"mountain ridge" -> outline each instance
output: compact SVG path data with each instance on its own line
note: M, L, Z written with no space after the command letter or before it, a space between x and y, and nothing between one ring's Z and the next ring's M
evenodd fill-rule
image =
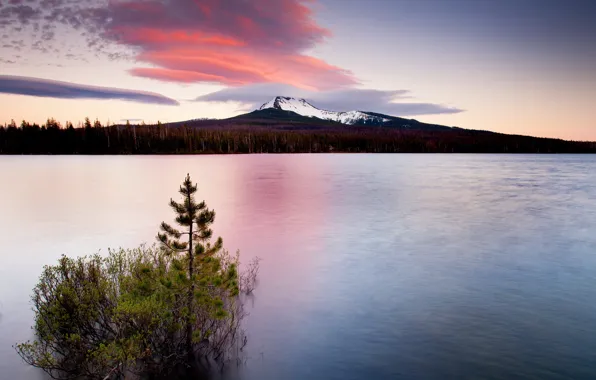
M321 109L313 105L305 99L281 96L277 96L256 110L262 110L272 108L294 112L302 116L311 117L338 122L342 124L353 125L380 125L391 120L389 118L380 116L373 116L366 112L358 110L348 111L333 111Z
M252 113L273 109L290 112L307 118L331 121L350 126L373 126L394 127L405 129L453 130L453 127L431 124L422 123L414 119L407 119L373 112L357 110L349 111L332 111L318 108L305 99L282 96L278 96L265 103Z

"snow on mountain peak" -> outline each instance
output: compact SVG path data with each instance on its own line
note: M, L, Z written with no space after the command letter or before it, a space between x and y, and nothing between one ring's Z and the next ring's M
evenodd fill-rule
M288 97L277 96L268 102L262 105L259 109L260 110L269 108L273 108L283 110L294 110L292 109L300 110L304 108L317 108L310 104L304 99L299 99Z
M272 108L281 110L294 112L300 115L308 117L313 117L325 120L329 120L351 125L356 124L380 124L391 120L382 117L368 114L364 112L358 111L339 112L323 110L314 106L304 99L300 99L278 96L263 105L258 109L261 110Z

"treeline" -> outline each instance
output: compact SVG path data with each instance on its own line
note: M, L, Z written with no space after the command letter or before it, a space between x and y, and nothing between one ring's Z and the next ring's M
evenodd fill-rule
M216 121L205 123L199 126L157 124L153 125L112 125L104 126L98 121L92 122L88 119L78 127L69 122L64 126L50 118L44 125L38 125L23 121L20 126L13 122L0 128L0 154L233 154L256 153L317 153L340 152L403 153L596 153L596 142L578 142L459 129L451 131L411 131L391 128L350 126L328 129L315 126L295 125L291 123L252 123L226 124Z

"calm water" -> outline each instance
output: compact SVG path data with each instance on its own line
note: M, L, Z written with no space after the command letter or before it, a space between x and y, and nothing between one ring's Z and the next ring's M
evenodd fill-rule
M596 379L596 156L398 155L254 155L248 156L120 157L0 157L0 379L41 379L39 373L23 364L10 345L31 338L30 294L43 265L53 263L61 254L80 255L119 246L132 247L142 242L153 242L160 221L172 219L167 203L188 171L199 184L200 197L217 211L216 230L230 250L240 249L245 262L255 255L262 258L260 286L248 309L249 351L246 366L228 376L247 380L325 379Z

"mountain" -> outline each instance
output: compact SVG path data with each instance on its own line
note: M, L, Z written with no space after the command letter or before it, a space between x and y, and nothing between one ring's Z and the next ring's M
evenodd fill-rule
M382 115L378 116L374 116L364 112L358 111L338 112L319 109L308 102L304 99L297 99L289 97L284 97L278 96L261 106L258 110L275 109L294 112L300 115L308 117L312 117L324 120L328 120L350 125L380 125L391 120Z
M424 130L449 130L454 129L446 126L422 123L413 119L406 119L372 112L358 111L359 110L343 112L324 110L316 107L304 99L299 99L288 97L277 96L263 105L252 113L247 115L258 116L277 111L286 111L287 113L294 114L313 119L326 120L348 125L363 126L373 126L394 127L403 129ZM279 112L274 112L278 115L284 114Z
M289 97L277 96L254 111L225 119L215 120L201 120L197 119L166 123L171 126L216 127L223 128L250 125L273 129L314 130L327 130L348 131L354 129L382 127L401 130L422 131L452 131L463 130L460 128L441 125L424 123L414 119L408 119L367 111L354 111L340 112L321 109L313 105L306 100Z

